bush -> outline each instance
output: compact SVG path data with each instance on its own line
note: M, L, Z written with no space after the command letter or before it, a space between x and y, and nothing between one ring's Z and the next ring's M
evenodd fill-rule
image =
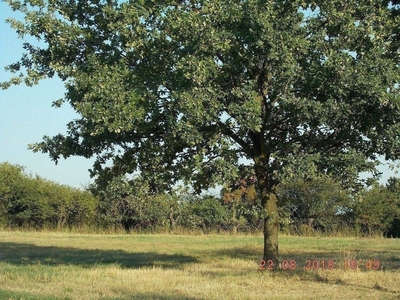
M88 192L57 184L39 177L40 176L32 177L24 173L24 167L16 166L3 162L0 166L0 217L1 225L13 227L25 227L39 229L46 227L53 228L62 228L67 225L70 227L77 226L81 226L92 223L95 217L98 200Z
M214 197L210 196L206 196L202 198L195 198L190 201L185 203L185 208L182 217L182 224L186 227L192 229L201 229L206 231L215 230L229 230L230 226L231 218L230 213L226 206L223 205L220 200Z
M10 207L16 200L22 197L24 184L23 181L24 180L23 171L24 167L12 165L8 163L2 163L0 166L0 225L5 226L9 225L10 221L10 217L9 213Z
M103 189L98 188L94 188L100 199L100 210L102 225L106 227L111 225L115 227L122 227L128 231L132 229L153 229L168 226L170 209L169 196L164 194L156 194L150 193L148 185L139 178L133 180L129 180L124 177L117 177L110 181L108 185Z
M400 217L399 207L400 199L399 195L380 185L375 185L372 189L365 191L358 202L355 207L355 211L356 225L360 228L361 232L369 235L378 233L384 235L385 235L391 230L395 229L396 220Z

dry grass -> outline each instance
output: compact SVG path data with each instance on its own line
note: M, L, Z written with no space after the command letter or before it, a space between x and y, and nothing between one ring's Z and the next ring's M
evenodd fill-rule
M258 270L258 260L262 250L262 236L205 235L201 236L155 235L91 235L45 232L20 232L0 231L0 299L325 299L400 299L400 239L326 238L309 238L284 236L280 238L280 250L282 259L295 260L297 264L296 270L284 270L273 273ZM309 260L333 260L336 266L333 270L304 270L305 261ZM357 270L343 270L343 261L347 259L355 259L358 264ZM380 261L379 270L367 270L364 263L375 258Z

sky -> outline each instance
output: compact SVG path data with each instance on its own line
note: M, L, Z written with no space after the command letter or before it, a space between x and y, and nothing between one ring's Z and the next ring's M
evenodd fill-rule
M22 85L12 86L7 90L0 90L0 163L7 162L24 166L27 173L40 176L58 183L78 188L83 188L91 182L89 171L94 161L78 157L71 157L65 160L61 159L56 166L47 154L35 153L28 149L28 144L42 141L44 135L53 136L59 133L66 133L66 124L70 121L79 117L67 103L60 108L51 107L52 102L64 96L64 87L61 81L57 79L49 79L40 82L37 86L29 87ZM22 46L23 42L5 21L8 17L21 18L21 16L11 10L5 2L0 1L0 82L10 79L12 74L4 71L4 67L19 60L23 52ZM378 168L383 174L380 183L385 183L390 176L398 176L395 172L389 169L387 163Z
M35 153L28 149L28 144L42 141L44 135L53 136L59 133L66 133L68 122L79 117L67 103L60 108L50 107L53 101L63 97L64 93L64 87L61 81L57 79L49 79L41 82L36 86L28 87L24 85L12 86L7 90L0 89L0 163L7 162L24 166L27 173L40 176L58 183L78 188L83 188L91 182L89 171L94 161L76 157L60 160L57 165L49 158L47 154ZM9 25L4 22L8 17L19 18L20 16L11 10L5 2L0 1L0 83L11 78L12 74L4 71L4 67L19 60L23 52L22 46L23 42Z

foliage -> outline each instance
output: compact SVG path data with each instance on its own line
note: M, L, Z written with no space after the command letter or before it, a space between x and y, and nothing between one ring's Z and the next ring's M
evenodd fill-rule
M370 234L376 232L387 233L395 220L400 218L400 195L381 185L376 185L371 189L366 191L359 200L355 207L356 223L362 231Z
M186 189L177 190L172 193L151 193L148 184L139 177L129 180L125 177L115 177L107 187L91 186L91 192L78 190L43 179L38 176L34 177L25 174L23 167L3 162L0 166L0 227L57 228L95 227L131 230L153 230L169 228L176 229L200 230L204 232L217 231L249 232L261 230L262 211L254 177L250 175L221 190L221 198L210 196L195 196ZM337 233L344 227L363 235L378 234L395 237L399 236L400 205L399 178L390 178L386 186L376 184L370 189L366 189L356 195L352 195L342 188L340 182L322 175L313 179L298 178L282 183L277 190L281 230L284 232L308 234L315 230L328 234Z
M343 216L347 216L351 210L353 202L347 191L343 189L339 183L325 176L321 176L317 178L305 180L301 178L286 182L279 186L278 192L279 202L280 206L285 213L288 213L290 222L297 228L301 228L302 223L306 225L312 229L316 229L322 231L332 231L344 220Z
M55 228L63 228L67 226L72 226L77 227L93 223L98 202L89 192L83 191L49 181L39 177L40 176L32 177L24 173L24 167L16 166L3 162L0 166L0 225L6 226L36 228L50 227Z
M400 215L398 214L392 222L384 235L387 237L400 238Z
M234 231L246 229L259 230L263 227L260 221L262 221L262 208L260 198L258 191L256 179L254 173L240 178L236 182L229 184L229 183L224 186L221 191L221 198L225 206L227 206L231 212L232 217L231 219L233 232Z
M1 221L0 225L6 225L8 222L8 215L9 205L19 197L21 192L21 187L23 183L23 177L22 173L23 171L23 167L15 165L15 166L8 163L2 163L0 166L0 221Z
M43 191L40 179L36 179L30 178L23 173L23 167L18 166L14 166L8 163L3 163L0 165L1 187L1 197L3 210L2 215L8 225L34 227L39 228L44 226L50 218L51 212L47 199L42 197Z
M138 229L145 229L161 227L166 227L169 221L168 218L171 206L169 196L162 194L155 194L150 192L147 184L139 178L129 180L124 177L116 177L110 182L104 190L94 190L94 192L100 196L100 212L105 226L112 224L116 226L122 226L125 230Z
M352 186L359 172L374 170L378 155L384 155L386 159L399 159L400 142L397 134L400 128L399 81L400 14L398 1L371 0L327 1L225 1L131 1L125 2L98 0L80 1L42 0L7 0L12 8L25 14L25 21L8 20L20 36L30 35L44 41L40 46L25 43L26 54L8 69L18 75L1 86L5 88L22 82L31 85L46 77L60 76L66 87L65 99L55 102L56 106L67 101L81 117L68 124L68 134L44 138L43 142L30 146L33 150L48 153L54 161L73 155L97 158L92 172L102 181L139 170L153 191L168 189L180 179L191 182L198 191L235 178L243 157L253 162L260 190L261 203L265 212L265 240L264 259L278 260L278 210L276 202L276 187L294 165L339 175L346 174Z
M339 179L333 179L323 174L315 175L311 176L305 177L298 176L290 178L279 185L277 189L280 229L285 232L290 232L294 234L302 233L303 227L310 231L316 230L320 232L329 232L338 231L343 226L350 227L354 225L352 222L355 218L352 214L352 210L354 202L351 193L352 189L345 189L342 185ZM257 224L261 217L260 195L257 192L257 182L252 174L238 180L233 184L225 186L221 192L223 202L232 210L233 223L243 227L250 226L253 228L261 228L261 224Z
M206 196L201 198L195 198L190 202L186 204L185 210L182 216L182 224L190 228L200 228L206 231L215 230L219 231L222 230L228 231L231 227L230 216L228 208L222 204L220 200L214 197L210 196Z
M389 191L396 194L398 200L397 203L398 212L397 215L391 224L386 234L387 236L400 238L400 179L395 177L390 177L387 182L386 187Z

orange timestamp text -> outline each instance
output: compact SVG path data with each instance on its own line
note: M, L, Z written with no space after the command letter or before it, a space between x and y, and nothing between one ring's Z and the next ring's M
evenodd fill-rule
M336 269L353 270L363 269L368 270L376 270L380 269L381 265L380 261L377 259L373 259L364 261L353 259L347 259L338 261L331 259L308 259L299 264L296 260L288 259L284 259L279 262L278 269L285 270L291 270L302 269L311 271L316 270L332 270ZM266 260L262 259L259 263L259 270L275 270L275 262L272 260Z

